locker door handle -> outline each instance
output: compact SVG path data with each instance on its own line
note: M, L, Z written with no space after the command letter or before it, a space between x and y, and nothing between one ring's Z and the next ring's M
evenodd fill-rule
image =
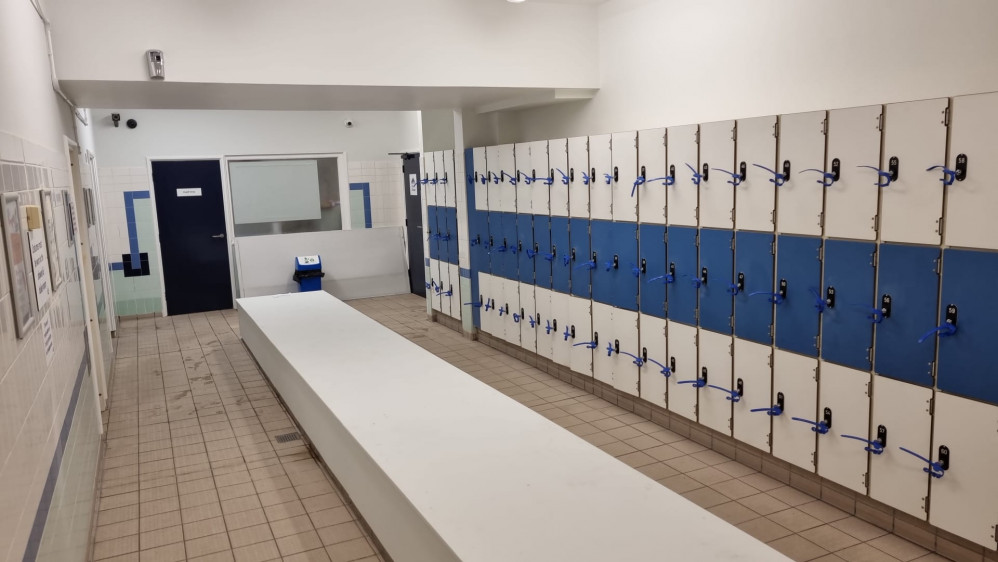
M702 280L700 278L687 275L684 274L684 277L688 278L691 282L692 285L696 288L700 288L703 284Z
M827 434L831 426L827 424L825 420L812 421L807 419L796 417L791 417L792 420L808 424L812 426L811 430L816 433L821 434Z
M496 251L501 253L504 252L508 249L504 241L503 245L496 247Z
M666 176L662 177L647 179L641 178L643 183L650 183L660 181L662 182L662 186L669 186L674 185L676 179L672 176Z
M805 169L800 171L799 173L810 172L817 172L822 174L822 179L815 182L821 184L825 187L830 187L836 180L835 174L831 172L826 172L822 170L813 168L811 169Z
M750 412L766 412L770 416L778 416L782 415L783 411L778 405L773 405L775 406L764 408L759 408L751 409Z
M570 264L571 260L571 256L567 255L565 256L563 256L563 264L564 266L568 266Z
M727 389L716 385L712 385L707 385L707 387L719 390L729 394L730 395L725 398L733 403L738 403L742 397L742 393L740 391Z
M876 171L878 175L878 181L874 185L881 188L888 187L895 178L891 172L882 170L877 167L868 165L860 165L856 167L872 169Z
M451 296L452 294L452 289L445 292L444 293L443 288L442 286L437 290L436 295L441 296Z
M884 446L879 439L877 440L869 440L865 438L857 436L842 434L841 437L855 440L867 443L868 445L864 450L876 455L881 455L884 451Z
M727 292L733 296L737 296L740 292L740 288L738 284L736 283L730 283Z
M677 381L677 384L690 384L697 388L703 388L706 384L706 379L699 378L691 380Z
M553 253L546 253L544 254L543 255L544 259L550 262L554 260L555 254Z
M878 308L872 307L865 305L853 305L859 308L870 312L870 315L866 317L874 324L880 324L883 320L885 318L885 314L883 310Z
M580 346L585 346L589 349L594 349L598 346L597 342L593 341L588 341L590 342L584 342L573 344L573 347Z
M562 177L561 182L562 180L562 184L567 186L569 183L569 177L565 172L560 169L556 169Z
M548 335L550 334L552 330L552 326L550 320L548 320L547 322L546 320L546 325L545 330Z
M624 351L618 352L633 358L632 363L639 367L643 366L645 362L641 357Z
M519 323L519 322L521 318L519 314L514 312L512 316L514 323Z
M670 377L672 373L671 369L667 366L659 362L649 358L644 358L643 360L654 364L661 368L660 373L664 375L666 378Z
M534 181L539 181L548 186L552 185L554 182L554 178L549 176L550 177L538 178L533 178Z
M941 337L946 337L954 335L957 331L957 325L947 323L931 329L925 333L918 339L918 343L923 343L937 333Z
M614 179L614 178L613 174L605 173L604 173L606 185L611 185Z
M584 185L589 185L591 180L590 176L585 172L581 170L580 174L581 173Z
M536 322L533 316L532 315L528 315L529 321L529 323L531 327L532 328L536 327Z
M490 172L491 177L494 184L498 184L500 183L502 178L501 177L496 175L494 172Z
M498 310L499 311L499 315L500 317L507 311L504 307L500 306Z
M463 305L467 306L469 305L478 308L483 306L483 304L480 300L479 302L471 302L463 303Z
M722 169L718 168L713 168L713 170L727 174L733 179L726 182L734 186L732 187L737 187L741 182L743 178L741 174L736 173Z
M429 183L430 180L427 178L423 178L425 179L421 179L419 183L424 186Z
M690 169L693 174L691 180L695 185L699 187L702 179L703 179L703 175L700 173L692 166L688 163L684 164Z
M564 336L564 341L566 341L568 340L570 336L569 328L566 324L565 331L562 335Z
M668 284L674 282L674 276L670 274L665 274L667 275L663 275L650 278L647 282L650 283L656 281L660 279L664 279L663 284Z
M828 306L827 301L819 294L818 290L813 288L809 288L809 291L815 299L815 303L814 306L819 313L823 312Z
M477 237L470 240L469 241L469 246L473 246L482 244L481 243L481 241L480 236L475 236Z
M487 175L483 173L479 178L482 185L487 185L488 181L488 179Z
M538 251L530 248L529 247L526 251L526 253L527 257L532 259L533 258L538 254Z
M504 171L501 172L503 178L504 177L509 178L509 182L512 186L516 186L517 182L517 181L516 177L511 175L508 173Z
M914 456L927 464L927 467L923 467L923 471L929 474L934 478L942 478L947 468L942 462L935 462L909 449L903 447L899 447L900 450Z
M439 183L444 185L448 184L448 179L446 174L445 173L444 177L439 180Z
M645 177L643 176L638 176L634 182L632 187L631 196L632 198L635 194L637 186L643 185L646 181Z
M637 278L641 276L642 271L640 267L633 263L631 263L631 267L632 273L636 279Z
M585 267L586 267L591 270L596 268L596 262L593 260L589 260L591 261L586 262L574 267L573 269L579 269Z
M517 171L517 178L520 178L521 173L523 177L520 179L527 185L531 185L535 181L539 180L535 177L531 177L524 173Z
M754 162L753 166L760 168L769 172L775 177L769 180L769 181L775 184L775 187L781 187L786 182L787 178L786 174L781 173L762 165L755 163Z
M925 171L930 171L938 169L941 169L943 173L943 178L939 180L943 183L944 186L951 186L955 181L957 177L957 171L950 169L943 165L937 165L929 167Z
M425 283L423 284L425 284L425 288L431 288L432 284L427 282Z

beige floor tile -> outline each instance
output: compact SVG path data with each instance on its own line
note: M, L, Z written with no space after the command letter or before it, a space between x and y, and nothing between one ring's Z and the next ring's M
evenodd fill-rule
M861 543L837 552L837 555L849 562L897 562L897 559L865 543Z
M137 534L139 529L138 520L132 520L100 526L96 528L95 542L101 542L113 539L122 538Z
M856 538L862 542L869 541L888 533L881 528L853 516L831 523L832 526Z
M363 533L359 526L353 520L345 523L319 528L317 532L324 545L328 546L335 544L362 537Z
M867 544L876 548L902 561L910 561L922 556L926 555L929 551L904 539L892 534L886 534L882 536L867 542Z
M683 474L679 474L659 480L659 482L673 491L681 494L704 487L702 484Z
M231 550L228 535L225 532L187 540L185 544L186 546L187 555L192 557L201 556L218 552Z
M707 510L733 525L737 525L759 517L758 514L746 507L734 501L730 501L712 507Z
M859 543L860 541L854 537L830 525L822 525L798 533L803 537L831 552L835 552Z
M347 541L328 546L326 548L332 562L352 562L374 554L374 552L367 540L363 538L359 538Z
M233 552L236 562L263 562L272 560L276 560L280 558L280 552L275 541L271 540L234 549Z
M147 550L140 551L140 562L181 562L187 559L184 548L184 543L180 542L162 546Z
M684 497L703 508L709 508L731 501L726 496L708 487L703 487L682 494Z
M808 503L813 502L816 498L789 486L783 486L767 491L770 495L793 507Z
M817 519L806 514L795 508L785 510L768 515L767 517L777 523L797 533L801 532L808 529L819 526L823 523Z
M797 506L798 509L825 523L829 523L850 517L850 515L820 500L814 501Z
M289 556L295 554L320 548L323 546L318 534L313 530L306 532L287 536L279 538L276 541L282 556Z
M139 549L139 535L131 535L125 537L117 538L95 543L93 556L95 560L99 560L138 551Z
M798 535L792 535L771 541L767 544L793 560L800 562L809 561L829 553L826 550Z
M764 517L758 517L735 526L761 541L767 542L793 534L790 530Z
M140 546L141 550L146 550L184 541L184 534L182 526L176 524L175 526L144 532L140 534Z
M226 531L225 520L221 517L214 517L189 523L183 524L184 538L189 540L217 534Z
M330 560L329 556L324 548L321 548L313 550L282 557L284 562L329 562Z

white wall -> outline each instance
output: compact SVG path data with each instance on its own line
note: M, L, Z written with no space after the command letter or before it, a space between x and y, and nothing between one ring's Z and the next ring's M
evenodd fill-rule
M697 0L613 0L599 8L600 91L592 101L527 110L502 117L501 142L536 140L775 114L940 97L998 90L998 3L991 0L906 0L801 2L793 0Z

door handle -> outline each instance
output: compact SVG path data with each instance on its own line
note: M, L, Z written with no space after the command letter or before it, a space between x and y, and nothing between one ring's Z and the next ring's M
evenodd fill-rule
M225 238L225 234L223 233L219 234L217 234L212 236L212 238L218 239L223 238Z

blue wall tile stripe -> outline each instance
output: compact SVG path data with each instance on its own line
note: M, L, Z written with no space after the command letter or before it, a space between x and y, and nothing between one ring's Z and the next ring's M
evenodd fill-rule
M372 228L373 224L372 218L370 196L370 187L369 183L363 182L356 183L349 183L350 190L362 191L364 202L365 224L365 228Z
M150 196L149 191L128 191L124 193L124 198L129 244L129 248L131 268L137 270L141 269L140 251L138 242L134 204L134 199L148 199ZM116 262L110 264L111 270L123 270L123 264Z

